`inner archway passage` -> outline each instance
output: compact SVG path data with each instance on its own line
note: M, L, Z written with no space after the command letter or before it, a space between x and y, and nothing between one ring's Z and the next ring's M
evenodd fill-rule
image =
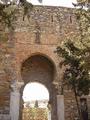
M43 89L49 92L48 93L47 99L48 97L49 106L51 106L51 120L57 120L57 107L56 109L57 105L56 98L57 92L54 85L53 86L53 82L55 75L55 67L53 61L47 57L43 55L34 55L32 56L27 59L22 63L21 72L22 81L24 81L24 85L21 91L21 93L23 97L24 102L25 100L28 101L27 98L27 96L24 96L23 92L24 94L25 90L24 92L25 89L24 88L29 85L30 82L31 86L33 84L40 83L38 84L42 86L38 88L42 89L41 88L43 87L46 89ZM35 106L35 99L36 101L36 102L40 100L43 97L44 93L47 93L47 92L44 92L43 90L39 90L40 91L36 90L36 88L33 90L31 90L33 94L30 98L30 99L34 100L34 105L32 106ZM29 97L30 92L25 92L28 94ZM39 94L40 92L40 95L38 99L38 96L37 95L39 95L38 92ZM35 95L34 97L34 95L34 91L36 95ZM22 105L20 106L21 108L22 109ZM35 96L37 96L37 98L35 98ZM39 106L39 101L38 104ZM22 110L21 111L22 114Z

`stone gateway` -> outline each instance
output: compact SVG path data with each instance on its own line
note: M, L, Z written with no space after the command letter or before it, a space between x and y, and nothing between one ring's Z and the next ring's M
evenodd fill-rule
M0 68L0 120L22 120L22 110L23 106L22 95L23 90L26 84L30 82L38 82L44 85L45 85L48 90L50 95L51 115L51 120L76 120L77 118L77 109L74 96L72 92L67 88L66 87L62 96L61 93L61 84L63 75L64 67L62 68L59 67L59 64L62 59L63 58L59 58L55 52L57 46L61 44L62 44L62 42L70 38L73 39L77 39L79 33L78 30L78 24L74 13L74 9L69 8L53 7L35 6L31 12L30 13L30 17L29 21L26 16L24 21L23 22L23 17L22 10L19 11L18 16L17 14L18 18L14 23L14 27L15 29L12 33L12 31L5 30L7 36L8 34L8 41L2 42L0 40L0 55L1 59ZM87 101L88 111L90 110L90 105L88 104L90 101L89 97L86 98Z

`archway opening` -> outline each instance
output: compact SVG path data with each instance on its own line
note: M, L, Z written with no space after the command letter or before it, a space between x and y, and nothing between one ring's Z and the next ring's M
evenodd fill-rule
M47 107L47 106L49 99L49 93L46 87L43 85L39 83L35 82L30 82L32 83L28 83L25 87L23 91L23 99L24 103L28 103L29 102L31 107L34 107L36 101L38 101L38 107ZM42 105L45 104L44 106Z
M50 120L57 120L57 109L56 96L57 92L54 85L53 86L53 82L55 75L55 66L52 61L53 60L48 59L46 56L40 55L34 55L32 56L27 59L22 63L21 71L21 75L23 82L24 80L24 85L21 90L21 95L22 95L24 99L22 100L25 100L24 94L23 96L24 90L23 92L25 85L26 87L28 83L32 83L33 84L34 82L39 83L42 85L44 85L49 92L48 103L49 101L49 109L51 106L51 118L48 120L52 119ZM22 102L21 100L20 107L20 119L22 119ZM43 120L43 119L44 118L40 119ZM29 95L29 92L28 93ZM37 103L37 100L36 101Z
M50 120L51 116L51 113L49 107L48 109L49 97L49 93L47 88L43 85L37 82L30 82L32 83L28 83L24 88L23 93L22 99L23 98L24 103L22 120L27 120L25 119L32 120Z

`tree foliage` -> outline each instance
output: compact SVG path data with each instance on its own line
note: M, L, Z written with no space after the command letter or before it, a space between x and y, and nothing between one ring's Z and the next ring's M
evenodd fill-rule
M70 40L68 42L64 43L64 47L59 46L58 48L57 46L57 54L63 58L64 58L64 62L63 60L60 64L61 66L63 65L67 66L68 65L67 69L66 69L64 74L64 78L69 85L69 81L71 85L73 84L73 80L74 80L77 88L76 88L78 93L76 94L80 95L85 94L89 92L89 88L90 86L88 86L89 84L87 83L87 86L86 88L82 85L84 85L83 81L84 82L88 82L87 81L89 82L90 78L90 48L90 9L87 10L79 8L80 9L76 9L75 13L78 24L79 35L78 38L79 40L78 41ZM85 89L87 88L87 90L82 90ZM73 78L74 76L74 79ZM86 83L85 84L85 86L86 84Z
M29 17L29 14L33 7L33 5L25 0L11 0L13 1L9 0L0 0L0 42L4 42L8 40L8 36L5 32L5 31L7 27L10 32L14 32L14 23L18 18L17 14L18 15L20 11L20 9L22 9L23 13L23 21L26 16L29 20L30 15Z
M64 58L64 59L60 64L61 67L62 65L66 66L66 71L65 69L63 80L64 78L64 83L65 85L69 85L73 91L74 89L76 90L76 94L79 96L84 95L82 94L86 95L89 94L90 82L90 74L89 76L90 69L88 65L87 64L86 58L87 60L89 53L90 55L90 50L85 49L81 49L75 46L73 43L69 41L70 42L65 43L65 47L64 48L58 47L57 46L57 51L58 55Z
M73 44L74 43L70 41L66 43L65 44L64 48L60 47L61 46L57 47L57 53L61 58L62 56L63 60L60 64L60 66L65 66L66 68L63 75L63 81L62 85L66 86L70 86L69 87L73 92L75 96L76 104L77 102L77 107L78 111L79 119L82 120L82 117L80 107L78 100L78 96L79 97L83 95L87 95L89 94L90 86L90 48L88 49L82 49L77 47ZM89 60L88 58L89 55Z
M77 6L82 8L85 7L90 8L90 0L77 0L77 4L73 3L73 4L76 8Z
M60 67L65 66L66 68L63 74L63 79L62 84L63 85L61 88L63 87L63 90L65 85L70 87L73 92L75 96L76 104L77 102L77 107L79 115L79 119L82 120L82 114L81 116L80 106L78 101L78 97L82 96L83 95L88 95L90 92L90 9L88 6L87 9L82 9L85 7L85 0L84 2L81 0L82 1L78 1L78 3L73 5L77 6L81 6L80 7L79 9L76 9L75 13L78 24L78 28L79 32L78 40L75 41L70 39L68 42L64 43L64 46L59 46L56 51L59 56L63 58L63 60L64 61L60 62ZM83 2L84 4L82 4Z

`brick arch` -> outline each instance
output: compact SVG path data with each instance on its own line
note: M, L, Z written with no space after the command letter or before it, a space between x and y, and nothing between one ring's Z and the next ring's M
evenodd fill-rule
M56 54L55 53L51 54L47 53L48 52L44 53L43 51L39 52L41 51L37 52L33 52L27 53L23 55L22 55L22 51L21 53L18 53L23 56L19 56L16 58L17 63L18 75L19 75L18 78L21 82L22 81L21 76L21 72L22 64L29 58L36 55L40 55L46 58L53 64L54 68L54 75L55 73L54 77L54 81L57 81L58 75L59 77L58 70L59 66L58 68L59 61Z
M56 70L56 65L54 60L53 57L48 55L41 52L36 52L31 54L27 56L25 56L27 57L23 59L21 63L21 67L22 65L27 59L32 57L35 56L42 56L49 60L52 64L53 65L55 70Z
M29 45L25 44L20 44L16 46L16 51L17 49L16 56L16 68L18 72L17 75L17 79L20 81L22 81L21 76L21 68L24 61L30 57L34 55L38 55L37 54L44 56L51 61L55 68L55 73L56 73L54 81L58 81L60 75L59 74L59 63L60 59L56 53L54 52L56 49L56 47L54 46L49 46L49 47L46 45L31 45L27 44Z
M56 105L56 99L57 91L54 85L53 86L54 75L53 77L55 70L55 66L52 61L49 57L47 59L47 55L44 55L40 53L34 53L36 54L31 54L31 56L25 60L23 62L21 67L25 67L23 68L27 67L28 68L28 66L29 66L29 67L30 71L31 72L27 71L28 69L26 69L26 73L23 71L23 69L21 69L22 71L20 72L22 72L21 77L22 75L22 80L24 81L24 85L21 91L21 95L22 93L22 92L26 84L28 84L30 82L38 82L44 85L48 90L50 94L50 100L52 104L52 120L56 120L55 119L57 120L57 113L56 108L57 110ZM38 73L38 69L36 69L35 68L36 68L40 65L41 65L39 71ZM32 66L31 68L29 65L30 65L32 64L29 63L35 63L33 64L32 65ZM33 72L33 68L37 71L35 71ZM42 72L43 75L39 74ZM36 60L35 58L36 56ZM39 62L41 63L38 63ZM34 66L35 65L37 66ZM35 73L37 74L34 74Z
M55 66L51 60L47 58L45 55L39 53L35 54L37 53L33 54L30 57L23 61L22 66L21 66L21 72L22 72L22 69L23 67L28 67L28 66L26 66L28 62L29 63L29 66L30 64L33 64L29 62L32 62L34 60L34 65L36 60L38 61L38 58L41 63L40 62L38 68L41 64L46 64L44 65L45 68L47 65L48 69L51 69L52 72L53 78L52 78L52 83L54 79L55 73L56 72L56 69ZM25 82L24 80L25 84L27 84L27 82ZM38 82L41 82L41 81L38 81ZM43 59L42 61L41 59ZM21 75L22 76L22 74ZM31 66L30 66L31 67ZM43 67L43 66L42 66ZM32 68L31 69L32 69ZM47 68L46 68L47 69ZM50 73L51 74L51 73ZM28 81L29 82L29 81Z
M57 69L57 63L56 65L57 61L56 59L55 61L53 54L52 56L46 53L40 52L33 52L35 53L26 54L21 61L20 67L21 69L22 65L27 59L32 57L38 55L42 56L48 59L53 65L55 70Z

